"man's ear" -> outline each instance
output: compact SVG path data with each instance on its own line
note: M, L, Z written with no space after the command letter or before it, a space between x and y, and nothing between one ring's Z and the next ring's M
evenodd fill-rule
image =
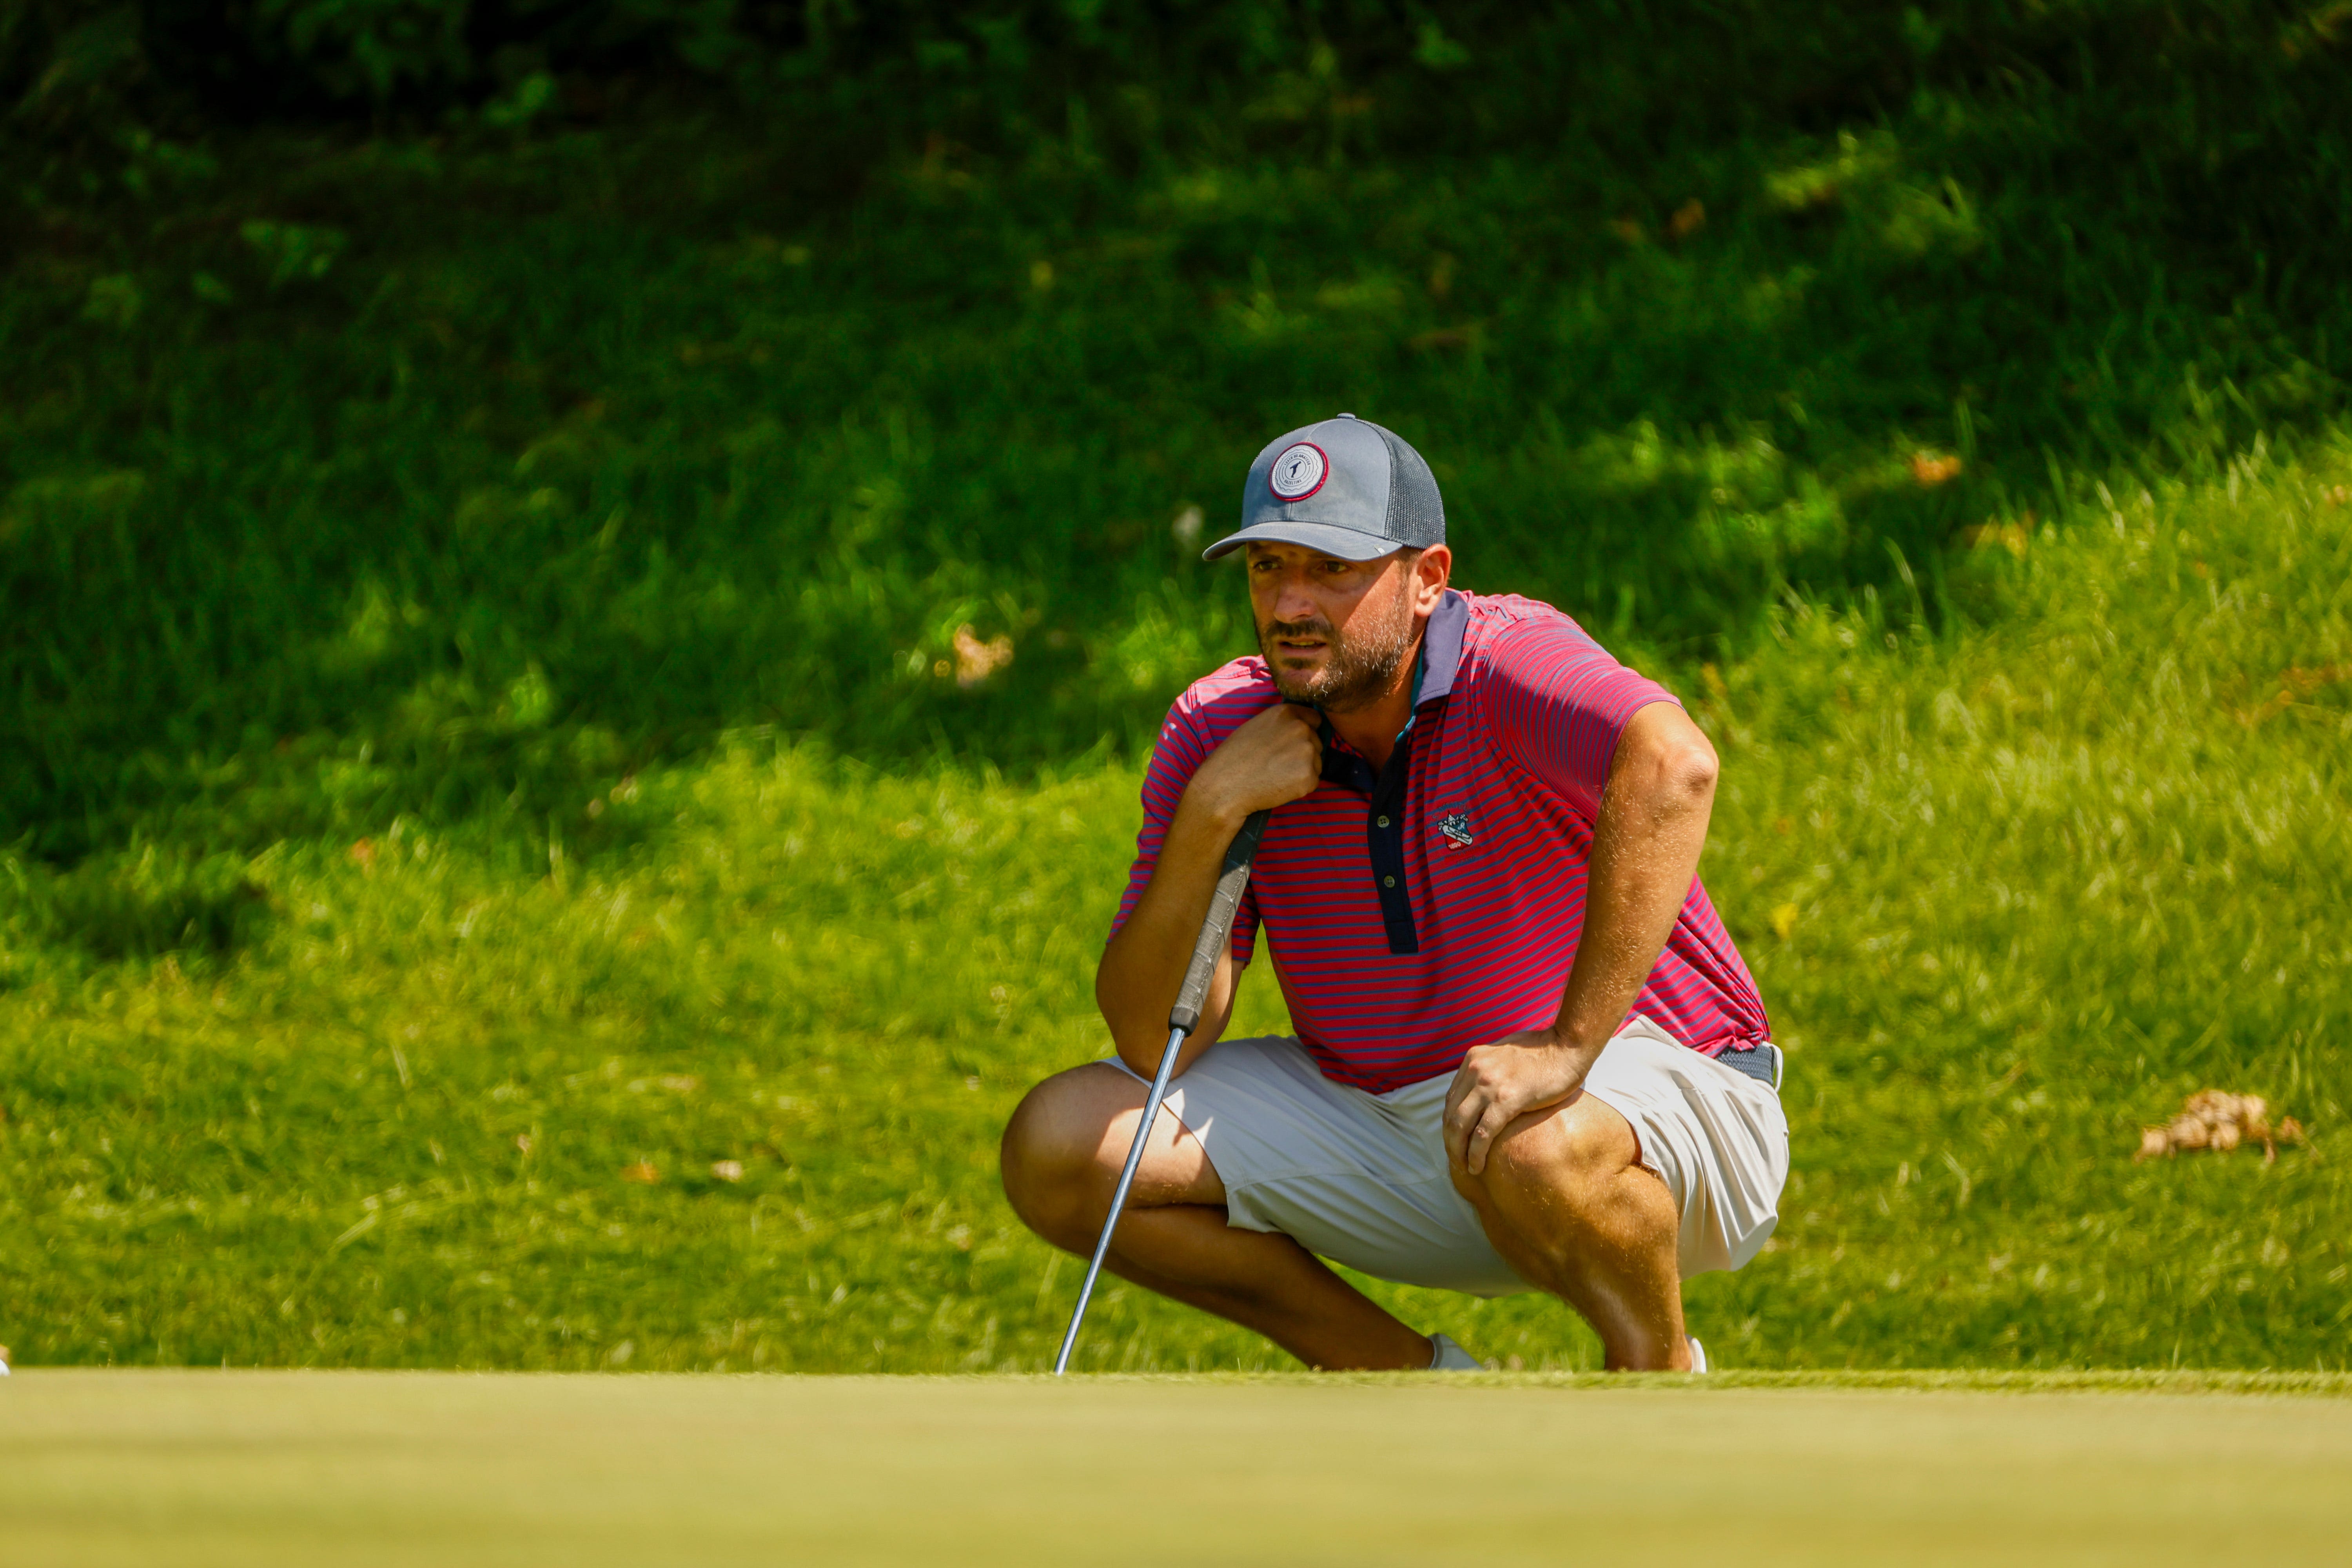
M1415 610L1425 615L1433 612L1450 581L1451 555L1447 546L1440 544L1426 548L1413 563Z

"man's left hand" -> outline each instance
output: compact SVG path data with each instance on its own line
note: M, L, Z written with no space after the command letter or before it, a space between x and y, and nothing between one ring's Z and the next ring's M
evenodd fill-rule
M1492 1144L1517 1118L1529 1111L1559 1104L1578 1092L1596 1056L1570 1045L1551 1029L1517 1031L1493 1044L1473 1047L1465 1058L1449 1088L1443 1131L1450 1163L1473 1176L1482 1173Z

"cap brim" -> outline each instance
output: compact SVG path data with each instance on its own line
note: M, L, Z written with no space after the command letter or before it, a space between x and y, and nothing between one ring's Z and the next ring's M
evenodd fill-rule
M1379 559L1406 547L1404 543L1336 525L1298 521L1269 520L1219 540L1202 552L1202 560L1216 560L1253 542L1292 543L1348 561L1365 562Z

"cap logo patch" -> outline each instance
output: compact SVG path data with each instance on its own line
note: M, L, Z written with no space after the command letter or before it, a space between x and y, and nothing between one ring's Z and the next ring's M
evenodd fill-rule
M1283 500L1295 501L1310 497L1320 489L1328 474L1328 460L1325 453L1312 443L1299 442L1288 447L1276 458L1270 469L1269 483L1272 492Z

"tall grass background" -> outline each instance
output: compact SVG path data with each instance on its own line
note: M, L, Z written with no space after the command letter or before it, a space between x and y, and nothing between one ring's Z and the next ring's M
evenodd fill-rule
M1798 1163L1776 1251L1689 1291L1699 1331L1738 1365L2339 1365L2351 1299L2330 1140L2343 1111L2347 550L2344 57L2331 11L2121 5L1707 17L1665 6L1314 24L1233 70L1044 28L1017 68L869 39L812 77L752 50L717 75L627 79L556 46L512 75L410 76L361 115L319 76L302 110L232 124L194 87L24 100L0 319L0 1335L26 1360L922 1369L1037 1365L1074 1278L1014 1227L992 1188L993 1132L1028 1080L1100 1050L1087 981L1134 828L1136 767L1170 695L1249 640L1238 584L1196 560L1264 438L1345 407L1393 425L1433 460L1467 587L1545 595L1684 696L1726 754L1707 876L1790 1045ZM2135 1130L2206 1083L2264 1092L2315 1130L2309 1149L2132 1166ZM1265 1364L1253 1338L1119 1290L1086 1352L1105 1367ZM1527 1364L1585 1365L1594 1347L1563 1308L1389 1291L1413 1320ZM1254 977L1245 1024L1279 1027L1279 998Z

